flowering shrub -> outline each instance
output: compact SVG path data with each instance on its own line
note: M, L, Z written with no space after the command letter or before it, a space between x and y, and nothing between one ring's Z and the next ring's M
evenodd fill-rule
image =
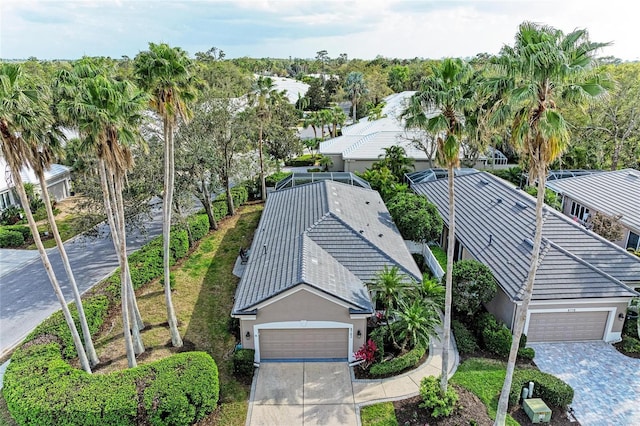
M369 339L358 351L354 353L354 357L358 360L364 361L359 365L363 370L367 370L375 360L376 356L377 346L373 340Z

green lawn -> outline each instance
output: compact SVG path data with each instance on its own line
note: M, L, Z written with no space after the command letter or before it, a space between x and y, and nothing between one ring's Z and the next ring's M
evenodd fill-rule
M499 396L504 380L506 371L504 362L489 359L471 358L461 364L452 378L450 382L458 385L467 389L479 397L483 403L487 406L489 415L493 419L495 419ZM519 425L516 421L508 415L505 423L508 425Z
M92 228L101 221L105 219L99 215L84 215L82 216L71 214L64 218L56 221L59 233L63 242L68 240L75 236L85 232ZM55 239L51 238L43 241L45 248L51 248L56 246ZM38 225L38 230L42 233L49 230L48 224ZM27 249L35 250L36 248L35 243L28 246Z
M461 364L449 382L465 388L475 394L488 408L489 417L495 419L499 395L505 378L505 363L499 361L488 359L472 358ZM392 426L397 424L392 403L388 402L372 405L361 409L361 420L363 426ZM507 415L506 424L512 426L520 425L511 416Z

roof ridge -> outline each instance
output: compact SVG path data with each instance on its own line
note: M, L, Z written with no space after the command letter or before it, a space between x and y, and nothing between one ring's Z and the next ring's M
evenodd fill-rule
M380 133L378 132L373 132L362 136L360 139L343 151L343 155L347 154L353 151L365 143L372 138L375 134Z

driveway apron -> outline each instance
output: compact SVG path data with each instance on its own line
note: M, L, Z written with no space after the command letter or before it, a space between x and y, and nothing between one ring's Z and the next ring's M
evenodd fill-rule
M254 396L251 405L248 424L253 426L280 425L358 425L349 368L347 364L342 362L292 362L280 363L262 362L259 367L252 391Z
M575 393L572 405L575 416L583 426L608 425L640 425L640 359L630 358L620 353L609 344L602 342L586 342L584 343L537 343L529 345L536 350L535 362L541 370L558 377L572 386Z

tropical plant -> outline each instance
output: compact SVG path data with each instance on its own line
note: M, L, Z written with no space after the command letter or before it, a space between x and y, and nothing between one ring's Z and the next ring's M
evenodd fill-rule
M353 71L348 74L345 80L344 86L348 96L351 101L353 114L352 116L353 122L357 122L357 108L358 102L362 96L368 92L367 86L362 73Z
M436 327L440 324L440 319L435 303L429 299L414 298L411 303L404 301L400 301L399 308L395 313L398 319L399 337L402 341L401 345L401 352L403 352L409 347L413 348L417 346L428 347L429 339L435 332Z
M554 28L524 21L520 26L513 46L505 46L494 60L499 76L489 81L493 87L507 88L500 108L496 110L496 121L502 120L513 112L513 123L511 129L512 140L524 153L529 165L530 182L537 178L538 188L536 210L536 223L531 262L525 286L522 303L516 317L504 384L500 397L495 425L504 425L512 379L520 340L532 295L542 241L543 210L547 167L565 150L569 137L569 127L557 106L560 99L567 104L575 103L604 94L608 85L606 80L594 71L594 56L598 49L607 44L590 42L586 29L579 29L567 34Z
M340 106L333 106L330 110L331 128L330 133L333 138L337 137L338 126L342 127L346 123L347 116L344 112Z
M391 326L391 313L396 310L400 306L400 302L407 292L416 288L415 282L401 271L397 266L389 267L385 266L383 270L377 273L373 281L368 284L369 291L374 295L374 300L379 301L385 309L385 319L388 329L389 334L396 349L401 349L401 346L397 343L393 329Z
M451 325L452 271L455 241L455 223L454 168L459 165L461 140L464 133L464 112L472 103L475 95L474 86L474 73L470 65L459 59L446 59L432 67L432 74L424 80L420 91L414 95L416 99L412 101L409 112L412 116L417 114L415 102L421 102L425 117L428 117L425 127L429 132L437 135L437 160L448 168L448 194L449 204L447 250L447 265L445 279L445 285L446 289L444 311L442 371L441 378L441 391L444 396L447 392L449 364L449 346Z
M383 153L379 155L379 160L373 164L372 168L375 169L383 167L387 167L396 178L398 182L403 182L405 174L415 170L414 161L412 158L407 157L405 149L398 145L391 145L393 146L383 148Z
M164 166L163 233L165 300L167 307L167 314L173 347L181 347L183 343L177 327L177 320L172 301L170 283L170 244L171 221L175 175L174 154L174 132L179 120L188 121L191 113L187 103L194 99L194 81L190 70L193 64L185 51L178 47L173 48L164 43L159 44L149 43L149 50L141 52L137 55L134 61L136 77L141 87L147 91L151 97L150 107L162 118L164 146Z
M23 206L28 206L29 203L20 172L34 152L38 153L38 146L45 139L47 131L51 130L55 123L50 107L51 95L47 85L24 74L20 65L9 63L0 64L0 132L1 152L10 169L14 186ZM60 305L66 322L71 332L81 366L87 373L91 373L90 362L83 347L81 339L56 276L42 242L32 212L27 208L24 212L41 259Z

